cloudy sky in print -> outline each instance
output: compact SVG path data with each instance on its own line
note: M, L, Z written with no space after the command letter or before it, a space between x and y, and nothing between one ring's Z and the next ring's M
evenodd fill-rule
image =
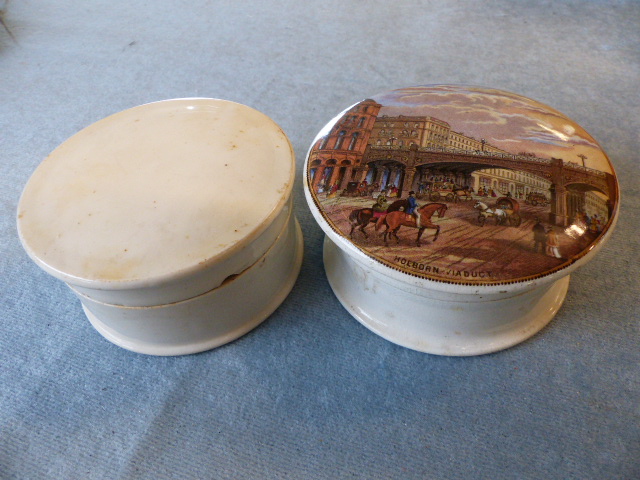
M611 172L610 164L595 141L585 130L562 114L550 108L521 96L496 90L483 89L455 86L437 86L433 87L413 87L394 91L372 98L383 105L379 115L431 116L448 122L453 130L478 139L484 138L489 143L511 153L528 152L543 158L560 157L567 162L582 164L581 154L586 156L585 165L602 171Z

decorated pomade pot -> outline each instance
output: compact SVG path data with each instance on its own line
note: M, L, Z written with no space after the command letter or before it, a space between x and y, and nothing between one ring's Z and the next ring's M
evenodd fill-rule
M593 258L612 233L618 210L618 184L612 165L596 141L580 126L556 110L537 102L508 92L474 87L437 85L399 89L368 98L341 112L317 135L307 155L304 188L311 211L325 233L324 264L331 287L344 307L362 324L388 340L413 349L434 354L463 356L483 354L510 347L534 335L552 319L564 301L571 271Z
M197 98L161 101L129 109L96 122L65 141L40 164L24 188L18 209L18 232L25 250L40 267L72 288L92 324L104 337L116 344L136 352L159 355L177 355L204 351L235 339L258 325L279 306L291 289L298 274L302 257L302 235L292 212L291 192L294 179L295 158L287 136L269 117L247 106L224 100Z

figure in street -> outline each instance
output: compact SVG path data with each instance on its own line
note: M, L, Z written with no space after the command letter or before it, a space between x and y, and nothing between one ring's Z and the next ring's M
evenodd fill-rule
M410 191L407 199L408 207L405 212L415 217L416 224L419 229L421 227L420 222L420 215L417 209L418 206L414 191Z
M375 203L372 208L373 208L374 212L382 213L387 211L388 206L389 206L386 195L386 190L383 189L378 196Z
M540 246L540 253L546 254L547 241L547 237L545 227L540 221L538 217L535 217L535 223L532 229L533 233L534 248L534 252L538 252Z
M553 227L550 227L547 232L547 254L556 258L561 259L562 257L559 251L559 239L557 234Z

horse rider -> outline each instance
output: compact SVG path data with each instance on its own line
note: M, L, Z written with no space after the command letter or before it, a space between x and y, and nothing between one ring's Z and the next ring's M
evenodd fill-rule
M414 217L417 227L419 228L421 227L420 222L420 216L418 210L417 212L418 206L417 201L415 197L415 192L410 190L407 200L408 207L406 212Z
M386 191L384 188L380 193L376 199L376 203L372 207L375 212L379 212L383 213L386 212L389 205L386 196Z

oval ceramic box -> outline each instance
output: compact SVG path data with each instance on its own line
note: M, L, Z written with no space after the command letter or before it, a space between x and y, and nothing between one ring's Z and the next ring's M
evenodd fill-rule
M307 155L304 184L306 197L314 217L325 232L324 261L329 283L343 306L362 324L390 341L420 351L443 355L477 355L501 350L529 338L549 322L564 302L571 271L590 260L611 235L618 213L619 187L612 165L599 145L583 128L559 112L536 101L507 92L475 87L438 85L412 87L384 93L359 102L336 116L316 137Z
M223 100L198 98L169 100L143 105L112 115L80 131L57 148L38 167L26 185L18 206L18 230L23 246L32 259L47 272L67 283L79 298L86 314L97 330L113 343L136 352L159 355L175 355L199 352L229 342L258 325L278 307L290 291L300 270L303 249L301 231L292 212L291 194L294 178L295 157L287 136L268 116L246 106Z

